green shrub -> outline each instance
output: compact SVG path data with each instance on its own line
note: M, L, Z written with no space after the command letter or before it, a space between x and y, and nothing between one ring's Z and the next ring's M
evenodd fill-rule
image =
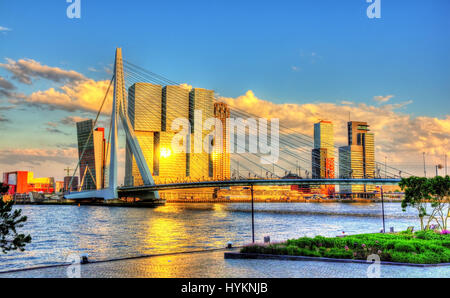
M395 245L396 245L396 241L389 241L385 243L385 248L388 249L394 249Z
M349 250L348 251L344 249L336 248L331 248L330 250L325 252L323 255L325 257L329 258L348 259L352 259L353 257L353 252Z
M391 253L391 258L393 262L397 262L408 263L410 262L410 256L414 256L413 255L408 253L397 251L395 251Z
M303 238L289 240L287 241L287 245L294 245L303 248L308 246L311 247L314 241L310 238L306 237L301 237Z
M395 243L394 248L395 251L402 252L416 252L416 249L414 245L410 243L402 241L400 242Z
M429 250L438 254L443 254L446 249L443 247L438 245L432 244L430 245L428 245Z
M436 264L441 262L441 256L433 252L429 251L430 252L426 252L420 255L423 259L423 264Z
M303 249L302 252L304 256L317 257L321 257L321 255L318 251L309 249Z
M368 234L328 238L320 236L313 238L304 237L297 239L292 239L282 243L263 245L256 244L243 247L240 252L271 254L278 255L291 255L345 259L358 259L365 260L369 254L379 254L382 261L388 261L410 263L426 264L445 263L450 262L450 235L440 235L432 231L421 231L414 233L380 234Z
M441 235L435 232L430 230L425 230L427 231L419 231L414 234L416 238L420 239L429 240L437 240L442 239Z

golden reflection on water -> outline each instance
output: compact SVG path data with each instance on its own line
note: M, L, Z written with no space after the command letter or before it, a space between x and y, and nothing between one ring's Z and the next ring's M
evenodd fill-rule
M218 218L224 218L228 216L229 216L229 212L227 210L227 206L223 204L214 204L213 207L214 212L214 216Z
M142 244L145 253L149 253L148 250L153 248L157 246L159 252L181 251L181 247L185 246L186 242L190 241L183 221L178 221L172 218L151 217L147 219L144 241Z
M155 212L160 213L174 213L179 212L184 208L182 208L183 206L179 204L166 204L166 205L158 207L155 210L154 208Z

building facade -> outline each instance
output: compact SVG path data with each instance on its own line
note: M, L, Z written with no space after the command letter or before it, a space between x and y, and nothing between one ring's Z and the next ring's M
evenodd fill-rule
M51 194L55 192L55 179L52 177L35 178L33 172L23 171L17 171L15 172L9 172L3 174L3 183L9 186L8 194L12 195L17 194L26 194L30 192L39 192L47 194Z
M105 156L105 145L104 128L100 128L94 129L93 119L86 120L76 123L77 129L78 149L80 164L80 185L82 190L91 190L104 188Z
M314 124L314 149L312 149L312 179L330 179L335 178L335 166L334 127L332 122L323 120ZM327 195L331 195L335 193L335 185L324 185L320 187L320 192Z
M230 110L227 104L220 102L214 104L214 117L220 120L222 127L222 131L221 135L222 141L218 142L219 141L214 140L214 147L216 151L212 155L214 171L213 176L215 180L228 180L231 178L230 159L230 154L228 151L229 144L228 133L227 120L230 116ZM220 146L222 148L217 148Z
M136 83L129 88L128 93L128 102L127 109L128 117L133 128L137 139L139 143L145 159L151 172L153 168L154 150L154 134L161 131L162 121L162 86L149 83ZM143 181L136 162L127 143L126 146L125 179L125 185L143 185Z
M195 125L202 127L204 119L214 117L214 91L198 88L190 90L180 86L162 86L146 83L137 83L129 88L128 107L128 115L145 158L156 184L192 180L205 180L214 176L214 160L212 154L203 151L194 153L195 138L199 137L203 146L203 140L208 137L208 132L195 133ZM137 186L143 184L139 170L129 147L126 146L125 184ZM174 124L174 119L183 118L191 129L187 131L179 145L184 144L183 152L175 152L172 143L176 134L180 136L181 126ZM226 175L225 169L220 169L221 175ZM201 117L194 112L201 111Z
M213 137L211 136L209 131L203 130L203 122L207 119L214 117L214 91L201 88L193 88L189 94L189 120L191 127L191 144L189 156L187 160L187 171L191 180L207 180L213 178L214 174L213 163L213 152L207 152L205 146L204 138L209 138L208 143L213 147ZM201 142L203 148L200 153L195 151L196 144ZM201 119L200 116L200 110L201 112Z
M339 162L340 166L339 173L341 178L368 179L375 178L375 147L374 134L369 132L369 125L365 122L360 122L352 121L347 123L348 133L348 146L341 147L339 150ZM355 194L362 193L370 193L375 191L375 186L371 185L351 185L347 186L341 186L341 193L351 193Z
M72 176L65 176L64 179L64 184L63 189L64 187L64 192L71 191L77 191L78 189L78 177L74 176L72 181L72 185L71 185L70 189L69 189L71 178L72 180Z

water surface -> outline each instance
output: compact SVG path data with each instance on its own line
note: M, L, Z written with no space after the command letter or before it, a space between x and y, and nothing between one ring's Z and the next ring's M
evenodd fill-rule
M171 203L154 209L87 206L17 206L23 209L23 214L28 216L28 220L21 232L32 234L32 243L26 246L26 252L11 252L6 255L0 255L0 271L61 263L65 262L70 254L88 253L91 260L101 260L141 255L197 250L224 247L229 240L236 245L242 245L251 242L251 205L247 203L226 204L202 203ZM370 232L379 232L382 227L381 204L317 203L255 203L255 235L257 241L262 241L264 236L270 236L273 241L280 241L295 237L320 235L329 236ZM403 230L410 226L419 226L415 210L411 209L403 212L399 203L385 203L386 229L392 226L397 230Z

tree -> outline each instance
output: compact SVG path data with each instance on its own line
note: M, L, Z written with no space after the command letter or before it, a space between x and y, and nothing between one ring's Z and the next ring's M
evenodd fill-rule
M450 214L450 177L448 176L444 177L438 176L428 179L431 198L431 205L434 209L432 219L434 219L438 225L441 230L447 230L447 221Z
M443 177L437 176L438 177L431 178L415 177L403 178L399 185L405 192L405 197L401 204L404 212L408 206L418 209L421 225L421 229L428 229L433 221L435 221L441 230L446 230L450 209L450 176ZM431 206L431 213L428 213L427 206ZM425 225L425 219L427 220Z
M27 221L27 217L21 214L22 210L18 209L12 211L13 201L8 202L4 202L2 198L0 198L0 250L5 254L9 251L14 250L18 250L23 251L26 244L31 242L31 235L18 234L17 229L23 227L23 223ZM8 187L3 187L5 186L0 182L0 194L8 192Z
M0 195L7 193L9 189L9 186L0 182Z
M402 202L403 211L406 211L406 207L412 207L418 210L418 214L422 231L424 228L424 220L427 215L427 201L431 198L430 193L430 185L427 178L422 177L418 177L412 176L413 177L403 178L399 184L400 188L405 191L405 196Z

